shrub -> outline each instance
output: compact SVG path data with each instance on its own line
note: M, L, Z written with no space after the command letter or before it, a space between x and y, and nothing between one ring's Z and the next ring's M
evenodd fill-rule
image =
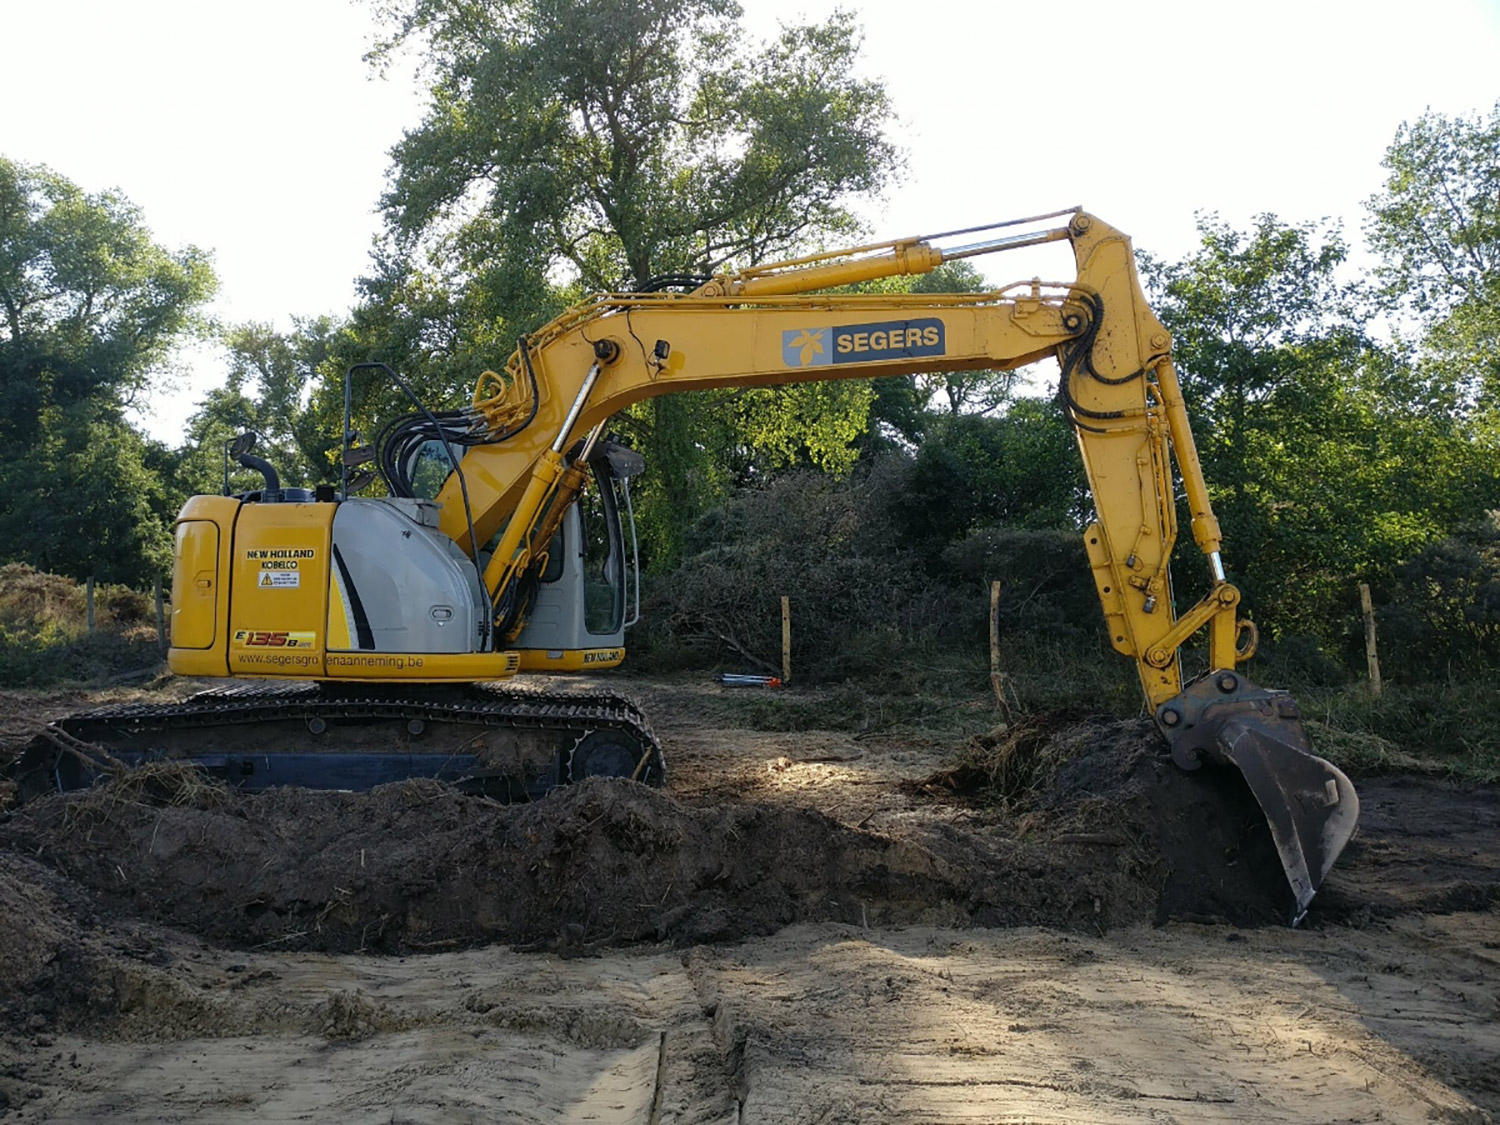
M1439 675L1488 675L1500 661L1500 513L1494 513L1485 521L1430 546L1399 567L1383 593L1385 602L1377 611L1383 667L1419 680Z
M645 602L647 625L632 641L638 664L661 669L721 659L739 667L752 658L777 667L781 648L780 596L791 598L793 660L799 679L825 680L878 672L914 636L941 629L953 614L951 590L924 577L913 553L893 531L887 502L910 468L902 457L881 458L849 481L807 471L785 475L758 489L744 491L694 523L685 538L686 558L671 573L653 578Z
M86 594L82 583L36 570L26 564L0 565L0 681L9 686L43 686L61 682L93 680L149 666L160 659L153 619L154 609L149 596L122 587L96 586L94 634L87 632Z

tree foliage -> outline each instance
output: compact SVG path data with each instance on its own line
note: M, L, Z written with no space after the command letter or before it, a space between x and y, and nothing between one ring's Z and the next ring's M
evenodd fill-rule
M1368 201L1371 217L1369 232L1373 248L1384 257L1379 274L1391 294L1410 299L1420 311L1440 318L1473 301L1494 301L1500 278L1500 105L1498 101L1488 116L1452 117L1432 112L1401 126L1382 163L1389 173L1383 190Z
M277 466L284 484L306 486L333 481L337 477L338 435L342 422L342 402L336 392L341 382L332 376L339 365L333 357L343 332L329 317L295 321L292 333L281 333L266 323L245 323L226 330L223 340L230 360L225 383L209 392L190 421L177 479L183 493L216 492L222 488L225 444L247 429L259 435L255 452ZM232 492L260 487L259 475L230 466ZM329 378L319 382L319 372L326 372Z
M1383 162L1389 173L1383 189L1369 200L1371 245L1383 257L1379 272L1386 294L1414 312L1420 320L1429 379L1458 386L1486 418L1492 441L1495 436L1495 415L1500 409L1500 104L1487 115L1449 117L1431 112L1401 127Z
M1358 287L1340 280L1347 249L1338 232L1318 224L1291 225L1263 214L1249 232L1237 232L1212 215L1200 218L1201 249L1179 262L1147 264L1159 314L1173 332L1206 476L1225 533L1227 557L1247 591L1249 603L1276 632L1305 633L1333 640L1340 636L1347 594L1357 576L1370 577L1419 551L1456 522L1477 517L1483 501L1477 484L1495 479L1464 427L1460 402L1450 389L1430 382L1402 351L1378 346L1365 330L1369 307Z
M124 408L138 402L182 335L194 327L196 310L212 295L216 282L206 254L192 246L174 252L154 243L138 209L116 191L88 194L50 170L0 158L0 511L0 540L4 561L23 561L79 578L92 573L115 580L140 580L164 564L170 511L162 474L169 470L167 450L142 438L123 421Z
M1379 613L1382 633L1387 637L1387 665L1417 678L1436 669L1450 676L1457 674L1489 675L1500 659L1500 519L1493 512L1476 524L1457 528L1452 535L1432 544L1397 568Z
M384 201L395 232L403 240L434 239L473 270L522 271L526 286L565 263L587 290L616 289L667 272L710 272L732 261L759 261L816 238L853 229L846 198L880 190L896 158L883 132L890 112L883 87L853 74L860 37L850 15L837 12L826 24L789 26L769 44L748 44L732 0L512 0L483 4L444 0L409 0L387 8L393 30L377 54L419 37L433 81L428 116L396 147L393 184ZM502 296L509 290L493 272L483 279Z
M1080 531L1092 507L1074 437L1055 400L1022 398L997 418L976 413L941 415L930 424L927 437L915 453L912 470L901 495L890 502L905 539L915 544L931 570L942 570L944 549L982 528L999 526L1028 530L1054 528Z
M402 0L384 7L389 33L374 53L377 60L408 44L421 51L432 87L427 116L395 147L391 187L383 200L392 242L365 289L375 307L363 314L389 359L405 343L419 369L441 354L467 385L483 366L495 366L514 341L585 292L641 287L664 275L698 276L849 236L857 227L848 201L880 191L899 163L885 132L891 112L883 86L856 75L860 35L851 15L839 11L820 24L791 25L766 44L748 38L733 0ZM749 470L800 463L835 469L848 465L871 396L868 387L846 384L814 389L713 392L640 404L618 420L653 465L640 496L649 549L666 559L680 551L680 528L731 481Z

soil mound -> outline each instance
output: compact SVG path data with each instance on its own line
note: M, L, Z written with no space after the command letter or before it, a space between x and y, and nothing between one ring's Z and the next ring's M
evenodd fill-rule
M1283 921L1286 893L1263 819L1244 785L1221 769L1185 774L1171 765L1146 725L1072 721L1016 733L1036 762L1021 793L977 814L978 829L930 819L878 834L842 824L815 810L747 803L688 809L660 791L621 781L591 780L533 804L510 806L458 794L437 782L412 781L357 794L286 789L249 797L164 772L29 804L0 825L0 846L40 860L96 894L99 910L188 930L212 941L245 947L403 952L499 942L576 953L614 944L666 940L683 944L768 934L790 923L1048 925L1093 931L1166 917L1222 918L1241 923ZM950 775L921 786L942 801L967 800Z
M1251 791L1234 768L1209 766L1187 773L1176 766L1149 721L1128 722L1061 712L1037 717L970 743L951 766L918 783L918 789L1004 810L1032 843L1073 856L1079 871L1088 872L1102 865L1088 850L1117 848L1117 866L1129 868L1144 881L1156 879L1153 920L1229 921L1240 925L1286 922L1293 903L1267 823Z
M22 856L6 853L0 866L0 1118L8 1109L22 1107L39 1093L22 1058L30 1051L52 1047L54 1033L91 1033L105 1027L146 1037L175 1036L211 1031L218 1026L214 1003L169 968L184 941L127 918L111 920L96 907L93 897L52 870Z

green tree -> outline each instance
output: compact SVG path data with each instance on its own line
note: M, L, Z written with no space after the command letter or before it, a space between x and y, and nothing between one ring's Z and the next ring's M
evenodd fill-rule
M1279 392L1302 385L1313 371L1354 368L1366 344L1354 291L1339 279L1348 248L1339 231L1314 222L1290 226L1269 213L1257 217L1250 232L1240 232L1213 214L1199 214L1200 249L1175 264L1146 259L1146 274L1159 316L1174 334L1174 352L1213 499L1236 559L1256 559L1264 548L1275 498L1265 492L1257 456L1276 440L1276 414L1268 406Z
M1500 104L1487 115L1449 117L1432 111L1400 128L1383 161L1389 173L1384 188L1367 202L1371 215L1368 231L1372 246L1383 258L1379 273L1387 295L1403 303L1421 319L1430 379L1451 381L1493 417L1500 404Z
M0 541L5 561L23 561L78 577L93 573L116 580L141 580L164 562L170 513L159 475L169 465L165 449L140 437L123 419L127 407L140 404L175 343L196 325L195 312L212 295L216 282L206 254L192 246L173 252L154 243L138 209L115 190L90 195L48 169L0 159Z
M497 364L516 338L584 292L648 286L664 276L700 276L850 235L857 227L847 201L882 189L899 161L884 132L891 112L883 86L855 75L860 36L851 15L837 12L822 24L789 26L767 44L750 42L733 0L508 0L480 5L458 0L403 0L384 8L390 33L373 54L377 61L409 42L420 45L433 84L427 117L395 147L391 188L383 200L393 242L366 291L394 313L374 316L384 346L410 341L425 363L441 352L468 384L483 366ZM847 463L871 396L868 386L845 384L813 391L714 393L651 400L619 420L652 462L640 504L657 555L669 560L681 550L677 531L737 474L723 452L757 447L763 464L784 464L799 456L829 468ZM441 312L422 329L405 311Z
M1378 347L1365 335L1361 293L1339 277L1347 249L1336 231L1314 224L1290 225L1265 214L1249 232L1237 232L1213 216L1200 218L1201 249L1176 264L1147 263L1157 310L1172 332L1206 476L1226 537L1226 557L1263 624L1280 633L1301 633L1337 641L1353 579L1390 568L1479 511L1486 482L1495 478L1464 423L1460 401L1451 388L1431 382L1403 351Z
M171 526L181 497L167 486L175 467L175 456L162 444L148 440L131 427L109 416L90 418L86 410L48 410L42 414L39 439L20 456L0 456L0 541L5 562L26 562L40 569L81 579L91 574L104 581L140 586L168 572L171 560Z
M983 527L1002 527L1012 530L1081 529L1092 507L1075 439L1055 400L1020 398L997 418L977 413L942 414L918 450L903 492L890 503L905 540L915 545L931 569L941 568L943 551Z
M225 384L209 392L190 421L176 477L177 488L185 495L222 489L224 446L242 431L254 431L259 437L255 452L278 468L283 484L307 487L336 480L342 401L333 391L339 384L338 379L316 380L321 370L332 376L339 365L333 354L343 331L328 317L295 321L291 333L280 333L268 324L248 323L229 328L223 338L230 362ZM242 491L259 487L260 475L231 466L231 488Z
M846 200L882 188L896 159L883 131L890 113L884 89L853 74L860 37L851 15L836 12L825 24L786 27L769 45L748 44L733 0L509 0L481 5L448 0L409 0L389 7L393 34L376 50L377 57L420 35L434 80L428 117L396 146L393 184L384 202L398 237L443 239L468 267L525 272L516 293L531 293L535 280L565 263L589 291L639 285L664 272L711 272L733 261L758 261L827 235L854 230Z

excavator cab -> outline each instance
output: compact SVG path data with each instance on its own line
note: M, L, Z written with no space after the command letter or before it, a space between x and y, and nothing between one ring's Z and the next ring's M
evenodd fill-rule
M635 624L640 614L639 554L629 481L644 469L644 459L634 451L612 442L599 443L589 461L590 474L578 501L567 510L548 548L526 624L513 645L519 652L522 672L586 671L615 667L624 659L624 631Z

